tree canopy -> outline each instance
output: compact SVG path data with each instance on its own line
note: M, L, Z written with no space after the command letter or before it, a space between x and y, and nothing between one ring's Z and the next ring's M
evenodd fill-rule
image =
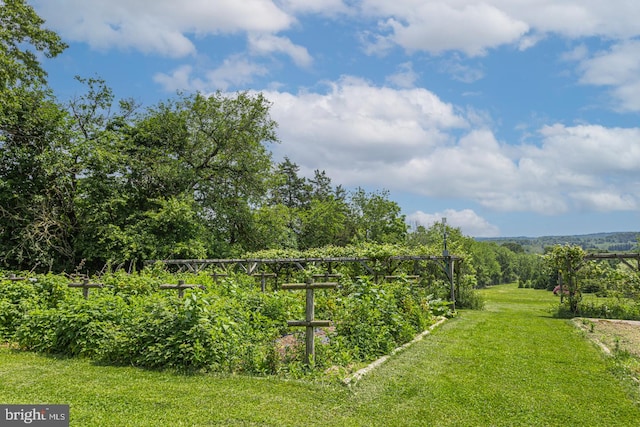
M150 259L237 257L249 252L272 249L301 251L328 246L404 245L420 253L442 254L442 232L447 231L450 252L466 257L464 268L476 275L475 284L482 286L516 279L532 281L534 266L518 246L499 246L473 241L458 230L441 224L409 230L400 206L390 198L388 190L345 189L341 184L336 185L324 170L315 170L310 178L302 175L299 166L288 157L274 162L269 146L278 143L277 124L270 116L270 103L261 93L180 94L145 108L128 99L117 99L107 83L98 78L76 78L84 87L84 93L62 103L46 86L46 72L37 58L58 56L66 46L24 0L0 0L0 266L13 269L72 271L81 267L94 271L107 265L135 267Z

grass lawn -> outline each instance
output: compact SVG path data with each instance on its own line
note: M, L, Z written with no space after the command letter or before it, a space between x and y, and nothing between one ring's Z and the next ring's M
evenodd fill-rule
M65 403L71 405L71 426L203 426L207 425L286 426L314 425L359 426L637 426L640 416L639 387L617 374L613 363L569 321L550 317L548 308L557 301L551 293L505 285L482 291L487 301L486 311L465 311L407 350L400 353L351 388L332 382L293 381L274 378L263 379L237 376L186 376L128 368L98 366L86 360L59 359L0 348L0 403Z

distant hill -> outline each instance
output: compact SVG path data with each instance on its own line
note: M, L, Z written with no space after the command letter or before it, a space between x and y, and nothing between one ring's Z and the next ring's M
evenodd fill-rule
M585 251L592 252L633 252L638 251L638 239L640 236L640 232L611 232L609 233L600 233L580 235L560 236L525 237L476 238L479 241L488 241L495 242L499 244L508 243L516 243L522 246L526 253L543 253L545 247L556 245L568 244L581 246Z

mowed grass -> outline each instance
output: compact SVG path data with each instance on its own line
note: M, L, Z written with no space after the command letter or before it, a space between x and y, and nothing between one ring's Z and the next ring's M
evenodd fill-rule
M614 373L613 364L566 320L551 318L548 308L558 302L551 293L507 285L484 290L487 306L485 311L463 311L417 344L397 355L351 388L332 382L293 381L274 378L261 379L239 376L186 376L128 368L98 366L86 360L58 359L4 349L0 350L0 403L66 403L71 405L71 426L203 426L207 425L294 426L308 425L333 426L637 426L640 422L640 408L637 388Z

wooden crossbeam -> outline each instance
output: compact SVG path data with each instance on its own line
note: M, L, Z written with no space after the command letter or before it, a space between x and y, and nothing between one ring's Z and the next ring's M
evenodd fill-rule
M184 280L179 280L177 285L175 284L162 284L160 285L160 289L177 289L178 291L178 295L181 299L184 295L184 290L187 289L191 289L195 288L206 289L204 285L189 284L185 284Z
M259 272L261 273L256 273L252 274L252 277L255 277L260 278L261 286L261 291L265 293L266 287L266 279L269 278L277 278L277 276L275 273L271 273Z
M18 276L15 274L11 274L7 277L3 278L4 280L15 281L22 281L27 279L24 277Z
M82 283L72 283L68 284L68 287L73 288L82 288L83 290L83 297L88 300L89 294L89 289L94 288L100 288L104 287L104 284L100 283L90 283L89 278L84 278L86 279L83 279Z
M214 271L210 276L213 277L213 278L216 283L218 282L218 278L226 277L229 275L226 273L218 273Z
M331 282L312 282L312 279L307 279L306 283L291 283L282 285L282 289L289 290L306 290L305 316L305 320L292 320L287 322L289 326L297 327L302 326L306 328L305 333L305 364L309 365L315 357L314 332L314 327L326 327L331 325L331 321L327 320L316 320L314 310L314 289L327 289L336 288L339 284Z

